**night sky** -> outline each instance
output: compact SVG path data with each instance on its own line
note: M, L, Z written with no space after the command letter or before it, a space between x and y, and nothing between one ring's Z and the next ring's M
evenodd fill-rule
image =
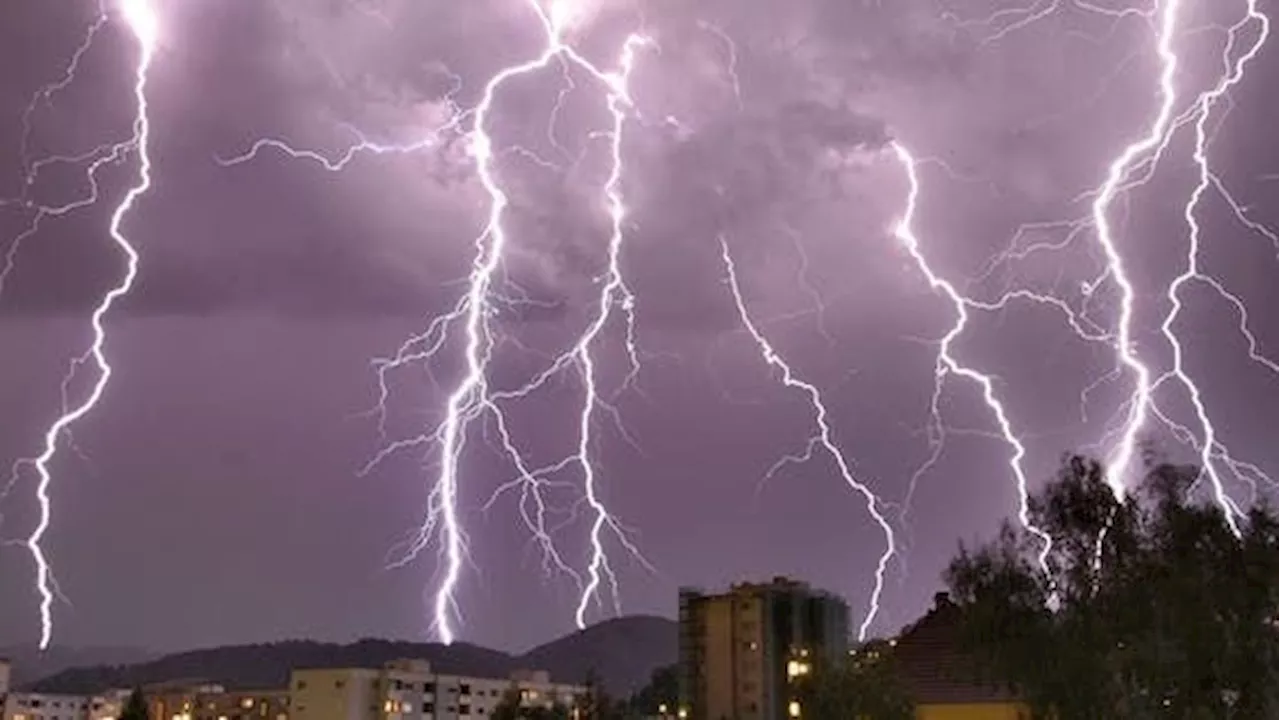
M816 0L580 0L564 38L599 67L613 69L628 32L652 38L635 56L619 190L628 208L620 267L634 298L638 373L628 383L627 326L618 307L593 344L599 398L589 450L601 499L644 561L604 533L624 612L674 615L677 589L788 573L843 594L863 621L884 535L827 454L768 473L782 457L804 454L818 427L806 394L784 386L744 327L725 277L720 238L728 244L750 316L799 378L821 390L834 440L876 495L899 540L872 632L891 632L924 610L958 541L984 538L1019 507L1008 447L974 383L948 376L939 403L946 443L912 489L911 477L932 455L929 418L938 343L957 317L894 234L909 187L889 143L899 142L917 157L920 188L914 230L933 269L986 304L1016 289L1058 297L1103 336L1116 334L1120 295L1106 265L1088 214L1112 159L1146 132L1158 109L1157 17L1148 2L1039 2ZM495 72L538 56L547 35L525 1L156 2L160 38L147 80L153 184L123 223L142 258L135 288L107 317L111 383L52 460L52 524L43 541L63 596L53 607L57 644L131 644L160 649L287 638L431 637L438 542L395 568L427 511L440 448L418 443L361 472L386 444L433 431L466 368L464 324L451 324L436 358L388 371L386 413L380 417L377 365L463 299L490 201L469 152L474 109ZM490 115L497 179L508 196L507 249L485 305L493 346L486 379L491 393L519 388L551 365L595 318L608 269L609 90L585 72L556 62L501 86ZM1247 306L1254 360L1236 308L1204 282L1187 284L1176 329L1218 439L1235 459L1277 475L1277 53L1271 38L1208 120L1210 167L1241 212L1211 188L1199 206L1201 266ZM59 78L99 12L93 0L10 0L0 10L0 198L0 247L9 250L38 212L88 195L87 161L47 164L26 184L32 161L130 139L138 43L114 4L68 84L23 116L34 95ZM0 295L0 462L34 456L63 404L59 386L70 361L89 347L91 310L125 270L107 229L112 211L139 175L136 151L98 171L98 202L46 220L18 246ZM1024 464L1034 490L1067 451L1110 452L1135 380L1117 367L1115 342L1076 338L1058 307L1015 299L999 311L977 311L952 348L963 363L989 374L1027 453ZM488 499L517 476L492 413L470 424L459 460L457 500L470 551L457 585L459 639L520 650L572 630L579 592L570 576L551 571L521 518L521 488ZM1161 329L1170 281L1185 268L1189 234L1182 210L1196 183L1193 114L1154 164L1142 165L1109 208L1115 238L1134 288L1133 349L1158 377L1174 358ZM531 469L554 465L578 450L584 379L572 363L525 399L501 402L510 436ZM1245 16L1245 0L1184 0L1175 38L1179 116L1218 80L1229 26ZM563 562L584 574L592 519L579 465L539 478ZM31 554L13 543L0 548L0 640L35 643L40 631ZM336 159L358 139L412 144L453 117L459 127L416 153L358 154L340 173L270 148L233 167L224 163L268 137ZM23 541L36 525L36 474L22 464L0 506L0 537ZM1154 393L1161 414L1202 434L1185 389L1167 380ZM1173 458L1196 455L1154 417L1142 437ZM68 402L81 402L96 376L90 364L69 386ZM1252 489L1221 464L1229 493L1246 502ZM1236 36L1236 55L1258 37L1255 23ZM587 621L616 612L607 592Z

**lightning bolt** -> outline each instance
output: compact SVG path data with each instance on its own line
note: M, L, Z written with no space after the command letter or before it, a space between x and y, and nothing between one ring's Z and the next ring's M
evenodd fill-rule
M1184 308L1182 290L1195 280L1216 292L1235 312L1237 330L1247 344L1248 359L1275 374L1280 372L1277 362L1263 354L1250 327L1247 305L1216 278L1201 271L1199 262L1203 237L1195 212L1211 188L1223 199L1242 226L1277 243L1275 232L1250 218L1209 165L1208 149L1213 133L1208 124L1216 106L1230 99L1230 94L1270 36L1270 22L1255 0L1247 0L1244 16L1225 30L1228 39L1221 53L1222 72L1209 89L1198 94L1187 109L1178 114L1179 93L1175 83L1180 59L1174 45L1183 1L1165 0L1156 3L1153 10L1108 9L1075 0L1065 5L1115 18L1137 14L1152 22L1160 68L1156 84L1158 108L1143 133L1112 157L1102 184L1082 196L1091 198L1089 217L1020 227L1013 243L1025 232L1061 228L1069 230L1060 242L1038 242L1000 254L977 280L985 279L997 265L1038 252L1064 249L1091 228L1106 261L1099 275L1083 285L1085 305L1108 280L1119 290L1120 301L1115 333L1116 370L1092 383L1081 395L1082 413L1089 393L1126 371L1133 379L1133 390L1121 406L1118 423L1104 434L1104 443L1110 441L1106 480L1118 498L1124 496L1139 436L1153 418L1168 429L1177 441L1198 450L1203 478L1207 478L1232 530L1238 534L1239 505L1228 495L1222 475L1224 470L1252 488L1256 498L1259 483L1276 484L1259 466L1235 458L1220 440L1200 388L1184 367L1185 350L1174 328ZM1182 217L1189 230L1185 267L1164 290L1169 309L1159 328L1172 351L1172 368L1158 373L1138 355L1134 340L1135 289L1127 274L1120 240L1108 217L1115 201L1129 191L1146 184L1169 149L1176 130L1191 124L1195 140L1191 156L1197 169L1197 182L1183 207ZM1058 0L1002 11L979 21L960 21L959 26L979 24L998 28L981 42L984 46L1047 16L1065 6ZM1175 385L1184 390L1193 408L1198 432L1172 418L1161 406L1157 392L1167 385ZM1256 27L1256 37L1233 61L1240 35L1251 26Z
M430 488L425 516L389 567L405 565L434 543L439 545L441 569L432 607L432 630L447 644L457 637L453 622L460 614L456 596L467 551L467 539L459 510L460 464L471 425L488 417L496 429L497 449L515 468L515 478L500 484L483 507L489 510L506 493L519 492L519 514L543 556L543 571L557 570L572 579L580 594L574 613L575 624L584 628L592 603L600 600L602 585L607 584L616 610L620 612L620 590L605 544L610 534L625 550L651 568L600 496L600 481L591 457L597 411L605 411L629 443L636 445L623 426L616 408L601 396L593 348L618 309L625 324L624 347L630 365L621 389L633 388L640 369L640 353L636 339L635 297L623 278L621 259L627 210L621 188L624 169L622 146L624 124L634 108L628 85L638 49L652 41L634 33L623 42L616 71L605 70L593 64L564 39L573 8L557 2L548 9L535 0L527 2L547 39L540 53L532 59L503 68L488 80L475 107L465 111L453 106L451 121L409 145L379 144L356 132L357 140L334 159L276 138L259 139L240 155L219 160L225 167L247 162L268 149L314 163L331 172L342 171L358 154L410 153L428 148L469 121L465 135L478 180L489 199L487 216L474 242L475 254L464 292L451 311L434 319L425 330L407 339L391 357L376 359L378 398L375 408L379 432L385 439L390 372L414 364L430 365L458 329L464 340L465 374L447 394L441 423L419 435L387 442L359 472L364 476L394 452L427 445L438 453L438 472ZM594 317L574 343L525 384L511 389L492 388L487 374L498 340L492 321L504 306L530 303L518 289L514 297L499 292L504 260L510 240L502 220L511 201L497 176L497 159L509 151L553 170L559 166L522 147L498 149L489 131L496 100L509 82L547 70L558 63L566 86L558 93L547 129L547 141L562 154L568 153L555 138L554 127L566 94L575 87L568 68L582 69L604 88L612 127L593 136L609 139L610 170L602 190L610 226L606 271L600 285ZM584 395L578 421L578 443L574 454L540 467L531 467L513 438L503 405L526 397L569 369L575 369L583 384ZM578 515L582 507L590 517L590 552L585 571L577 571L556 546L553 534ZM568 509L569 520L553 525L550 517L558 511L544 493L570 485L550 478L574 467L581 473L582 498Z
M532 61L504 69L490 80L476 109L473 146L479 177L491 200L488 221L477 241L478 259L470 280L470 292L459 311L465 314L468 373L449 398L440 435L442 461L435 488L440 496L441 541L446 553L446 571L435 598L435 628L446 643L454 637L449 621L460 570L463 538L457 523L457 466L466 421L486 409L501 417L497 402L525 397L568 366L577 366L584 384L584 399L579 420L579 445L575 456L552 467L557 469L571 462L581 469L586 502L593 517L589 537L592 550L575 615L577 625L584 628L590 603L597 598L601 583L608 580L616 603L619 589L604 546L603 534L608 528L636 557L640 556L598 495L596 472L590 458L594 409L603 405L598 393L594 359L590 350L617 304L626 312L628 353L634 374L640 365L634 340L634 297L623 279L620 263L626 209L619 187L623 169L621 142L627 107L632 103L626 83L634 64L635 48L648 40L635 34L625 41L618 73L603 72L563 42L559 16L531 3L546 32L547 43L542 54ZM493 144L485 129L497 91L510 79L544 69L556 58L565 58L602 82L609 91L607 103L613 120L610 136L611 169L604 188L611 223L607 277L599 295L597 315L572 348L526 385L514 390L489 393L485 376L493 340L481 317L508 238L501 220L509 199L495 177ZM547 552L554 553L541 513L531 529ZM519 464L522 488L536 490L535 478ZM502 440L512 458L518 457L501 420ZM430 514L418 537L427 538L436 518ZM557 552L553 559L563 568ZM504 485L493 496L510 488Z
M123 222L137 201L151 186L151 161L148 151L150 131L146 90L147 75L154 56L159 28L158 18L147 0L121 0L120 12L138 44L139 56L135 69L133 96L136 108L132 137L126 144L115 146L118 153L127 149L137 151L139 160L138 180L128 190L112 214L109 226L110 237L126 260L125 273L118 283L107 291L91 315L93 339L89 349L73 365L73 374L76 367L91 362L97 370L97 376L89 394L78 403L69 406L49 427L44 436L43 451L36 457L18 462L34 468L39 478L36 488L36 495L39 507L38 522L25 543L36 565L36 588L40 597L41 649L48 648L53 632L52 602L55 596L51 567L41 543L51 523L51 495L52 475L49 467L58 449L58 440L72 425L91 411L101 399L113 371L105 352L106 337L105 318L116 302L129 293L136 278L139 255L122 230ZM101 165L96 162L89 176Z
M947 375L960 376L976 384L981 391L984 402L995 418L1002 440L1013 450L1007 464L1016 480L1019 498L1019 519L1025 527L1043 542L1039 558L1040 565L1047 568L1047 559L1052 547L1050 535L1034 525L1030 517L1028 480L1022 462L1026 454L1026 447L1014 430L1005 407L997 395L992 376L960 363L953 354L952 344L967 326L970 308L991 311L1001 310L1014 300L1022 299L1053 306L1063 311L1077 336L1096 341L1105 339L1092 333L1080 324L1071 308L1057 298L1021 291L1008 293L995 302L980 302L961 294L954 285L935 272L926 258L912 227L917 206L920 188L915 159L903 144L894 141L890 147L908 178L908 191L905 210L893 233L907 250L933 290L943 293L951 303L956 315L956 321L939 342L934 374L935 380L930 404L931 418L928 428L931 452L926 460L912 475L904 504L904 513L910 506L911 495L920 478L937 463L944 446L947 428L942 421L940 403Z
M1117 498L1122 500L1126 490L1125 478L1134 455L1138 435L1147 420L1152 392L1152 374L1150 369L1137 355L1133 340L1134 288L1128 277L1108 214L1111 205L1134 162L1147 153L1161 148L1167 137L1177 97L1174 81L1179 59L1172 46L1181 0L1166 0L1160 9L1157 51L1162 66L1158 81L1160 101L1157 113L1144 136L1126 146L1110 163L1104 182L1098 189L1091 209L1095 233L1106 259L1106 269L1090 286L1095 288L1109 277L1121 290L1116 345L1120 363L1132 373L1135 385L1124 426L1107 466L1106 478Z
M874 587L870 597L868 610L859 629L859 642L864 641L879 611L886 569L895 552L895 536L892 528L879 507L882 503L865 482L858 479L845 455L835 443L827 417L828 412L818 387L797 377L792 368L757 327L748 310L737 277L735 266L726 240L722 235L719 240L729 288L744 327L754 340L767 364L781 373L781 380L784 386L802 391L807 397L814 412L814 419L818 432L808 443L808 449L803 455L786 457L784 461L802 462L809 459L819 445L834 461L844 482L864 498L868 513L884 533L885 549L879 558L876 569Z
M15 266L17 254L25 241L38 233L45 221L97 203L98 196L97 171L104 165L121 161L130 147L128 142L99 145L85 152L67 155L59 154L31 160L31 144L34 127L33 119L40 107L52 104L56 97L74 82L82 60L109 19L109 14L103 5L99 4L97 14L69 59L58 79L39 88L30 98L22 113L19 158L23 168L23 185L20 197L0 201L0 206L17 206L34 211L24 227L9 243L0 266L0 295L4 292L8 280ZM31 193L42 171L47 167L62 164L79 164L89 162L85 175L89 189L87 194L58 205L46 205L32 200Z
M423 540L429 538L439 512L440 539L445 555L445 572L435 597L434 626L444 643L452 642L454 635L449 616L456 608L456 594L465 542L458 520L458 466L466 423L486 410L501 416L497 402L525 397L568 366L577 366L584 384L584 399L579 419L579 446L571 461L582 471L585 500L591 513L590 558L574 621L583 628L590 603L597 598L601 583L608 580L616 602L619 590L605 549L603 535L607 528L635 555L640 556L598 495L596 472L590 458L593 412L601 405L591 347L610 318L613 306L621 304L628 320L627 349L634 368L639 366L634 340L634 297L623 280L620 263L626 209L619 188L623 167L621 153L622 129L631 100L626 83L634 63L634 49L648 40L635 34L625 41L618 73L602 72L563 41L562 15L530 2L546 33L547 43L540 57L499 71L487 84L475 111L472 151L480 180L490 198L490 211L484 229L477 239L477 260L471 273L469 293L455 315L461 315L465 329L467 373L447 399L445 420L438 433L441 459L433 496L439 498L417 536ZM510 200L495 177L493 142L486 129L497 92L509 80L545 69L557 58L563 58L591 74L609 89L608 105L614 123L610 133L611 169L604 188L611 224L608 277L600 291L597 316L570 350L557 357L548 368L517 390L490 392L486 375L493 342L490 328L484 319L488 298L508 240L501 218ZM551 543L541 519L532 528L545 549ZM523 487L537 489L530 474L522 471ZM504 448L513 447L501 421Z
M1189 229L1185 268L1168 287L1169 310L1160 328L1173 351L1172 368L1154 383L1157 387L1165 378L1174 378L1187 391L1201 428L1201 473L1211 481L1214 494L1232 530L1240 536L1235 517L1243 513L1227 493L1213 454L1218 445L1215 427L1210 418L1199 388L1183 367L1183 346L1173 329L1183 306L1180 290L1194 280L1199 280L1213 289L1233 306L1239 318L1238 330L1248 340L1249 358L1268 367L1273 373L1280 369L1276 364L1258 353L1256 340L1248 328L1248 316L1244 303L1226 289L1221 282L1201 272L1199 266L1201 231L1196 215L1196 208L1211 185L1216 186L1239 218L1244 212L1232 199L1220 182L1216 182L1208 161L1207 148L1209 136L1207 124L1214 106L1243 78L1246 66L1259 52L1269 36L1270 25L1267 16L1258 10L1256 0L1249 0L1246 15L1229 30L1227 43L1223 50L1224 73L1211 89L1200 94L1194 106L1196 116L1193 157L1197 170L1197 183L1184 206L1183 215ZM1255 41L1232 65L1230 56L1239 31L1252 22L1259 26Z

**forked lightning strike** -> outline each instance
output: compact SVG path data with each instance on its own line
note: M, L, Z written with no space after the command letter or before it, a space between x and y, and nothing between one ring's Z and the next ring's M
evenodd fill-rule
M859 628L858 638L860 642L866 639L871 625L878 615L887 567L897 548L894 531L879 507L883 504L866 483L857 477L845 455L833 440L826 406L817 387L797 377L790 366L757 327L748 310L738 281L735 267L726 239L722 236L720 241L728 286L743 325L758 347L765 362L781 373L781 381L786 387L802 390L813 409L817 435L808 442L808 450L803 457L794 457L796 461L807 460L817 445L828 453L846 483L864 498L868 513L881 529L885 538L885 549L878 559L873 590L870 597L868 610Z
M34 130L33 117L42 106L51 106L57 96L74 82L83 58L92 47L95 39L110 17L107 9L99 4L98 13L69 59L58 79L39 88L30 98L21 115L21 133L18 156L23 168L23 185L20 197L0 200L0 207L17 206L32 213L25 227L9 241L0 270L0 295L3 295L7 281L15 266L17 256L24 242L39 232L45 220L65 215L75 210L95 204L98 196L97 171L108 163L120 161L131 147L130 141L100 145L84 152L67 155L52 155L33 160L31 156L31 143ZM34 201L31 197L34 187L43 169L58 164L78 165L85 162L90 162L83 175L90 189L86 195L57 205L48 205Z
M1116 347L1120 362L1133 374L1135 386L1129 401L1128 416L1115 449L1107 464L1106 478L1117 498L1122 499L1126 489L1126 480L1141 431L1148 417L1151 400L1152 372L1137 355L1133 335L1135 290L1126 272L1124 257L1119 249L1109 216L1110 207L1133 164L1147 153L1160 148L1167 135L1174 111L1177 94L1174 81L1179 58L1173 48L1180 0L1165 0L1160 10L1157 50L1161 63L1159 79L1159 108L1145 135L1127 146L1109 165L1105 180L1098 190L1091 207L1094 231L1107 260L1102 276L1090 284L1095 288L1108 277L1118 286L1121 295L1117 329Z
M1226 30L1227 41L1222 53L1222 72L1209 89L1197 94L1190 106L1178 114L1179 94L1176 82L1180 60L1175 47L1185 0L1159 0L1152 10L1113 10L1082 2L1068 3L1078 9L1119 19L1129 15L1142 15L1153 24L1160 67L1156 84L1157 110L1140 137L1128 144L1109 162L1103 183L1086 195L1092 197L1088 218L1020 227L1011 248L990 261L979 280L985 279L999 265L1026 258L1033 253L1062 250L1091 228L1106 260L1099 276L1084 284L1084 306L1077 310L1081 321L1088 320L1089 301L1107 280L1120 292L1119 314L1115 324L1116 370L1090 384L1081 395L1082 413L1091 392L1125 372L1133 378L1134 388L1121 407L1117 424L1109 424L1103 440L1111 443L1106 478L1114 493L1121 497L1129 484L1139 439L1153 417L1170 430L1175 440L1197 449L1203 472L1234 531L1241 509L1228 492L1221 474L1224 470L1257 493L1259 483L1275 487L1275 482L1258 465L1235 459L1219 439L1201 390L1183 366L1184 347L1174 327L1184 307L1181 291L1194 280L1210 287L1231 306L1237 317L1237 329L1247 344L1248 358L1273 373L1280 371L1276 361L1263 355L1251 330L1246 305L1216 278L1201 271L1199 262L1202 240L1195 210L1212 187L1242 225L1277 244L1275 232L1250 218L1209 165L1208 145L1213 136L1208 124L1214 109L1244 77L1247 67L1270 37L1270 22L1255 0L1245 0L1246 14ZM1195 136L1192 157L1197 169L1197 184L1183 207L1183 218L1189 230L1185 267L1164 290L1169 309L1159 329L1172 351L1172 368L1159 374L1139 357L1135 342L1134 313L1137 293L1127 273L1122 240L1112 226L1110 214L1116 198L1145 184L1169 149L1176 130L1191 124ZM1047 17L1064 5L1056 1L1004 10L981 21L961 21L959 26L980 24L999 28L981 41L984 46ZM1175 420L1162 407L1156 393L1169 383L1185 390L1195 412L1199 433ZM1069 228L1061 242L1039 242L1016 248L1022 233L1037 229ZM1252 29L1258 35L1233 61L1241 34Z
M111 238L126 259L125 273L118 283L105 294L91 315L93 339L89 349L72 365L72 371L91 361L97 371L97 376L88 395L78 403L66 408L45 433L42 452L36 457L18 461L14 468L25 466L33 468L37 474L36 496L39 507L37 524L26 540L26 545L36 564L36 589L40 597L41 631L39 645L44 650L50 644L54 627L51 607L55 596L51 567L41 543L51 523L52 513L50 492L52 481L50 465L57 452L59 441L75 422L90 412L99 403L113 371L105 352L106 335L105 318L116 302L131 291L137 272L138 254L123 231L123 221L138 199L151 186L151 161L147 150L150 132L146 92L147 74L154 56L158 33L158 20L147 0L121 0L120 13L137 41L139 53L133 86L133 98L136 108L132 138L125 143L114 145L108 159L120 157L129 149L137 150L139 162L138 180L126 193L112 214L109 227ZM90 167L89 176L95 199L97 190L95 172L107 159L98 159ZM67 73L73 74L75 64L88 46L87 39ZM76 208L91 203L91 199L79 202Z
M1228 31L1228 40L1223 52L1224 73L1212 88L1200 94L1193 108L1195 112L1193 159L1197 169L1197 183L1185 205L1183 214L1189 230L1185 269L1172 282L1166 293L1171 306L1160 328L1173 351L1172 368L1154 383L1155 389L1165 378L1174 378L1187 392L1201 427L1200 454L1202 476L1210 480L1215 497L1222 508L1232 530L1239 536L1236 518L1243 513L1227 492L1225 485L1219 474L1215 454L1218 445L1215 426L1210 418L1199 388L1183 367L1183 347L1173 328L1183 307L1180 291L1189 281L1199 280L1212 288L1231 303L1239 315L1239 330L1249 343L1249 356L1276 372L1276 364L1258 355L1255 340L1248 328L1248 316L1244 304L1215 279L1202 273L1199 266L1201 231L1196 215L1197 206L1213 181L1207 153L1209 134L1207 125L1214 107L1243 77L1246 65L1261 49L1269 34L1269 19L1257 9L1256 0L1249 0L1247 15ZM1232 64L1229 58L1239 31L1250 22L1258 24L1256 41ZM1223 195L1239 215L1241 211L1224 191Z
M617 602L617 585L604 546L603 531L609 528L627 549L639 556L601 500L590 455L592 415L599 403L591 346L617 302L622 304L630 323L635 302L623 281L619 264L625 211L619 186L622 172L621 132L630 98L627 84L640 36L629 37L624 46L618 73L603 72L571 48L563 39L565 15L529 2L546 34L547 44L538 58L504 69L489 80L474 113L471 147L479 179L491 200L487 220L476 240L477 253L467 294L452 314L441 320L443 333L449 324L460 320L466 333L466 373L446 402L444 423L433 433L414 440L439 442L440 467L426 519L408 556L422 550L437 526L446 564L434 602L434 629L446 644L455 639L450 617L457 612L456 591L466 544L458 513L459 466L467 425L487 412L496 417L504 448L520 472L522 490L538 496L540 477L528 472L508 433L498 403L527 395L565 367L577 365L586 390L580 420L578 452L570 461L554 464L547 472L575 463L582 470L585 501L593 515L590 534L591 554L574 619L581 628L586 624L585 614L604 580L608 580ZM497 93L509 80L545 69L557 58L567 60L600 81L609 92L607 102L614 121L610 135L612 164L605 191L611 223L608 278L601 290L597 317L572 348L529 383L514 391L491 391L487 374L494 339L488 319L493 313L490 297L508 240L502 221L509 199L496 177L494 143L487 130ZM561 569L568 567L555 550L541 512L545 506L540 496L535 500L539 510L531 530L550 558ZM631 331L627 334L630 357L636 359ZM581 574L571 573L581 583Z
M383 145L362 136L335 160L276 139L259 139L245 153L219 162L227 166L243 163L271 148L295 158L316 162L329 171L342 171L358 154L410 153L434 146L443 134L457 130L469 118L468 140L478 179L489 198L488 216L475 240L476 253L464 294L450 312L433 320L424 331L406 340L392 357L376 361L379 400L375 409L380 433L385 437L389 373L410 364L430 364L449 341L451 329L460 325L464 334L465 374L446 398L443 421L427 433L387 443L363 469L364 474L394 452L412 447L431 446L438 452L439 472L429 494L425 517L392 567L405 564L438 540L443 566L433 605L433 629L446 644L456 639L452 619L460 613L456 593L466 552L466 536L459 513L459 469L470 425L488 418L495 423L500 450L516 470L516 478L499 486L485 506L490 507L505 493L519 491L519 513L543 556L543 567L569 575L581 593L573 616L579 627L585 627L591 604L599 599L602 583L607 583L616 610L620 612L619 587L606 550L606 533L647 566L646 562L602 500L591 454L596 409L605 409L616 424L618 413L599 393L593 346L619 307L626 323L625 350L631 366L622 386L630 387L641 366L635 338L635 298L624 280L621 264L626 208L621 190L623 128L632 105L628 82L639 48L650 41L635 33L624 41L617 71L602 71L563 39L572 8L562 2L546 10L535 0L527 2L545 34L546 44L537 58L504 68L489 79L476 106L464 112L454 107L451 121L411 145ZM487 372L496 341L492 321L501 303L521 303L521 299L503 298L496 289L509 240L502 221L510 201L496 176L498 152L489 131L495 100L506 83L550 68L558 59L567 88L559 92L546 133L551 146L564 153L552 130L565 95L573 86L568 66L583 70L603 86L613 126L603 135L609 139L610 171L603 190L610 229L607 251L608 267L599 292L595 316L575 343L526 384L512 389L493 389ZM512 436L501 404L524 398L570 367L577 370L584 386L576 453L537 469L530 466ZM576 466L582 474L582 504L590 514L590 557L584 572L576 571L557 548L548 518L551 508L543 492L568 485L548 478ZM510 149L543 166L551 165L532 152L518 147Z
M935 370L935 383L930 405L931 417L929 429L932 451L928 459L913 473L904 508L909 508L910 495L921 475L936 463L942 450L946 427L941 418L940 401L946 376L952 374L968 379L980 388L984 402L995 417L1002 438L1012 450L1008 465L1017 483L1019 498L1019 519L1025 527L1044 542L1038 559L1045 568L1052 545L1049 535L1034 525L1030 517L1028 480L1022 462L1026 454L1025 445L1014 431L1004 406L997 395L992 376L962 364L953 355L952 344L967 326L970 307L985 310L1000 310L1013 299L1032 300L1056 306L1067 314L1069 322L1078 335L1093 340L1103 339L1089 334L1077 321L1074 313L1058 299L1029 293L1011 293L995 303L981 303L964 296L953 285L935 272L925 257L913 229L920 188L915 159L901 142L894 142L890 148L902 166L908 180L908 191L905 209L894 229L894 235L902 242L933 290L942 292L951 303L956 314L955 322L939 342Z

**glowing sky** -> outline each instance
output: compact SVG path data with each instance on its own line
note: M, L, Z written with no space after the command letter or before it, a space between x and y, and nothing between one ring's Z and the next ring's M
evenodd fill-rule
M1122 148L1145 133L1159 106L1156 19L1149 4L995 3L930 0L682 3L621 1L568 6L563 39L597 67L615 70L625 37L640 31L653 41L636 52L617 188L628 209L619 266L634 303L640 372L628 384L627 325L615 316L593 343L600 407L589 446L601 498L650 568L605 534L623 611L674 614L677 585L715 586L750 576L792 574L847 595L862 622L885 536L829 454L769 472L782 457L804 453L815 430L813 406L763 360L726 280L722 238L753 324L800 378L822 391L833 439L882 506L898 540L871 632L891 631L922 611L957 540L987 536L1019 503L997 422L972 383L948 378L939 401L947 439L912 491L911 477L931 456L929 421L938 343L956 319L952 301L932 287L900 234L910 185L890 142L911 148L919 186L911 230L931 265L967 296L990 302L1015 289L1056 296L1114 335L1119 296L1113 283L1085 293L1105 265L1088 220L1095 189ZM438 580L434 547L394 569L423 514L440 459L419 445L361 471L386 443L434 428L465 369L463 335L449 333L437 359L388 372L386 418L367 412L380 397L375 365L463 299L490 201L461 132L429 133L477 105L496 72L537 57L547 36L523 0L222 3L156 2L158 45L147 83L153 186L123 223L142 256L136 288L107 319L112 383L52 463L53 520L44 543L67 603L54 603L58 643L135 643L160 648L290 637L425 636ZM506 254L492 292L492 389L523 386L590 327L609 268L611 125L606 88L581 67L552 65L504 86L489 115L495 178L508 198ZM62 404L58 388L68 362L88 346L92 310L125 269L108 233L113 210L138 178L136 153L99 171L100 201L47 221L22 244L0 296L0 460L34 456ZM24 0L0 9L0 197L22 198L29 161L129 139L138 44L113 7L68 83L32 113L24 155L24 109L39 90L59 79L98 15L94 3ZM993 375L1034 488L1067 450L1098 448L1132 389L1132 377L1113 377L1115 347L1075 337L1057 306L1015 301L1000 311L976 312L951 349L966 364ZM1206 124L1210 166L1241 209L1238 216L1215 186L1199 204L1201 265L1246 304L1259 358L1277 357L1277 54L1271 39ZM459 638L518 649L572 629L580 590L565 572L544 573L545 548L531 543L513 492L485 503L515 472L491 420L475 424L458 462L458 511L471 548L457 585ZM1194 122L1181 123L1146 184L1119 193L1107 216L1134 287L1133 352L1158 375L1171 367L1164 289L1184 268L1189 233L1182 209L1196 182ZM1277 474L1276 372L1251 356L1235 308L1205 283L1189 284L1176 330L1220 440L1236 458ZM572 368L506 409L507 427L531 468L555 464L579 448L582 382ZM1179 54L1174 115L1183 115L1222 75L1222 48L1246 1L1183 0L1172 47ZM39 626L29 553L0 547L0 639L37 640ZM84 161L43 166L25 198L60 205L87 192ZM37 519L33 474L24 471L0 503L0 538L26 538ZM591 513L551 513L564 563L586 572ZM580 467L550 477L546 500L563 509L582 497ZM1170 383L1155 394L1162 413L1198 428L1187 395ZM0 203L0 248L29 226L32 205ZM355 154L338 173L331 169L360 136L384 146L418 142L421 151ZM272 147L231 165L264 137L320 154L296 159ZM1193 457L1164 430L1150 439L1175 458ZM609 595L584 613L593 622L615 611ZM1065 241L1060 249L1000 256L1004 250ZM92 388L88 371L70 386L73 400ZM1226 475L1231 493L1246 500L1250 488ZM1237 36L1236 49L1252 44L1257 23Z

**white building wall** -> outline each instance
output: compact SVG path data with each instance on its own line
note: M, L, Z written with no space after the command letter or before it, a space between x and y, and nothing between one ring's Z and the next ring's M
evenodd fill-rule
M571 706L584 689L580 687L551 683L546 672L520 672L509 678L486 678L436 674L424 660L397 660L380 669L326 669L293 671L290 686L291 720L482 720L488 718L513 688L520 692L522 701L525 706L560 704Z
M88 696L35 693L8 693L4 699L3 720L88 720L92 701Z
M292 720L378 720L381 716L380 700L375 693L379 672L375 670L347 668L343 669L318 669L296 670L290 676L290 714Z

